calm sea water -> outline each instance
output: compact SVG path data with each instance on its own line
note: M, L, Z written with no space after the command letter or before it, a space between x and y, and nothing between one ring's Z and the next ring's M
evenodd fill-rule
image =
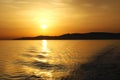
M0 80L61 80L61 78L69 75L71 71L75 69L77 66L77 64L82 64L90 60L89 59L89 58L94 55L101 51L110 46L119 46L120 41L118 40L32 40L18 41L13 40L7 41L0 41Z

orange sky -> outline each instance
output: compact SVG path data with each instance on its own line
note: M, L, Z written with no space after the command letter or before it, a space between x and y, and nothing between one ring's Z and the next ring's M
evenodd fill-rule
M0 0L0 39L7 38L13 38L27 36L49 35L60 35L66 33L78 33L95 32L99 31L100 32L120 32L120 8L119 10L120 7L119 2L120 4L120 0ZM42 25L46 25L47 26L46 29L41 29Z

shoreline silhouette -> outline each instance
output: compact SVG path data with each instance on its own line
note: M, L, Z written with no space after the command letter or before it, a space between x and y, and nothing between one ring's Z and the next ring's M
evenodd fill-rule
M65 34L58 36L44 36L40 35L42 36L30 37L24 37L13 39L14 40L44 40L42 39L51 40L88 40L86 39L91 40L102 40L100 39L104 40L108 40L111 39L116 40L120 39L120 33L114 33L100 32L92 32L90 33L71 33Z

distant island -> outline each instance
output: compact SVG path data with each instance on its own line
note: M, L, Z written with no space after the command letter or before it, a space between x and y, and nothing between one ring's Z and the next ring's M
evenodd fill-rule
M51 40L88 40L86 39L91 40L107 40L111 39L118 40L119 39L120 41L120 33L114 33L100 32L93 32L89 33L71 33L65 34L58 36L41 36L31 37L27 37L17 38L13 40L44 40L42 39Z

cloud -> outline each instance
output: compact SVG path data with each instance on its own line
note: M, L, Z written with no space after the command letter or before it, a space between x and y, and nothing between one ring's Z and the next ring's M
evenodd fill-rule
M46 11L50 10L48 11L54 12L61 14L67 14L75 16L81 15L86 14L84 15L88 15L109 14L107 13L112 14L119 14L120 12L119 7L120 7L119 3L120 1L118 0L4 0L0 1L0 8L1 6L0 10L14 12L14 10L19 12L22 11L30 11L30 10L35 12L37 11L42 12L46 10Z

